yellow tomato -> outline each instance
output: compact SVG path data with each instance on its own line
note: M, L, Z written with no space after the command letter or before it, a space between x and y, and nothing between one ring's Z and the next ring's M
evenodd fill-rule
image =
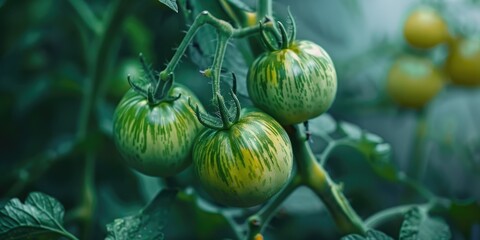
M470 86L480 85L480 37L471 37L469 38L462 38L454 39L450 45L449 54L446 62L445 69L450 78L453 83L461 85Z
M427 7L422 7L413 11L408 17L404 25L403 32L404 36L408 43L415 47L420 48L430 48L435 46L441 43L446 41L449 35L448 32L448 28L446 23L440 14L435 10L431 8Z
M416 108L422 107L432 99L443 87L443 76L430 59L413 56L402 56L395 61L391 67L387 79L387 91L393 101L403 107Z

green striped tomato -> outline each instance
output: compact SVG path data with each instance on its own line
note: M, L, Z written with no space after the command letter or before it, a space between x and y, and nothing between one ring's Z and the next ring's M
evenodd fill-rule
M117 107L114 115L113 132L115 142L121 154L129 166L147 175L164 177L174 175L183 170L191 164L191 153L194 140L203 127L198 121L194 111L188 106L188 98L190 97L193 104L201 105L199 101L190 90L183 86L176 84L170 91L170 96L177 96L181 94L180 98L172 102L162 102L154 106L150 105L145 97L132 90L127 92Z
M293 164L293 157L291 145L288 135L278 122L268 115L257 110L242 109L241 119L227 130L218 130L207 128L201 132L196 141L193 152L193 167L205 191L215 200L225 205L237 207L248 207L263 203L280 190L290 177Z
M247 87L250 98L256 106L271 115L279 122L284 125L294 124L306 121L323 113L330 107L335 98L337 87L337 78L333 63L328 54L318 45L309 41L295 41L287 48L265 53L259 56L250 67L247 78Z

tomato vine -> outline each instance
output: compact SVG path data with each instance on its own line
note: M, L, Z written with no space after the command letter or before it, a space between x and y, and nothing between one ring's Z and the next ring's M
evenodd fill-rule
M71 156L78 156L81 177L78 186L69 186L79 189L79 198L70 204L64 221L78 223L80 239L91 239L99 200L96 180L102 145L96 140L111 140L129 168L124 168L132 175L146 181L143 175L162 177L155 180L161 189L138 214L118 219L107 225L108 239L127 239L148 232L143 238L163 239L166 222L175 220L167 217L171 205L186 211L193 209L192 219L199 220L206 216L215 216L214 224L227 223L231 235L238 239L263 239L267 228L281 206L293 192L302 187L309 189L322 203L342 239L369 239L373 236L390 239L387 235L376 229L404 215L400 238L415 234L425 221L430 235L447 239L451 236L448 226L430 215L450 213L453 208L480 210L476 205L463 205L435 194L419 182L424 163L419 149L415 149L412 157L416 163L407 173L398 170L388 161L390 146L379 137L347 123L333 121L331 129L311 129L312 121L325 117L337 94L337 74L332 59L322 47L310 41L296 39L297 31L292 13L288 10L287 25L277 20L272 8L272 0L258 0L255 11L247 9L236 1L219 0L217 4L230 19L224 19L213 11L196 11L188 29L165 67L156 73L140 54L140 65L144 73L142 77L127 76L131 88L112 112L111 122L102 122L101 113L110 84L109 76L115 69L116 58L120 55L121 33L123 24L128 15L134 12L139 4L131 0L114 0L100 18L87 3L81 0L69 0L68 5L75 14L74 24L83 44L82 92L77 124L73 138L62 145L22 164L8 175L1 185L6 185L13 179L18 181L8 187L5 196L14 197L22 193L26 187L47 172L53 164ZM398 184L422 198L422 203L400 205L384 209L363 220L344 192L344 186L327 167L336 151L345 148L356 150L364 157L376 175L391 183ZM41 237L50 236L78 239L63 226L64 207L49 195L33 192L23 203L17 199L10 200L0 210L0 237L14 237L18 234L36 234ZM201 73L211 81L212 88L210 106L205 108L195 94L188 87L176 82L181 59L190 50L195 49L202 28L208 28L214 31L215 48L207 68L202 67ZM420 77L434 78L432 90L419 102L405 97L405 91L392 90L399 103L409 107L420 108L438 93L443 85L439 80L441 71L435 69L430 61L422 59L409 65L425 65L425 72L438 75ZM245 52L242 56L248 65L245 79L246 91L243 96L237 92L237 69L227 69L229 45L242 41ZM420 48L428 48L447 41L454 47L441 18L442 33L430 42L417 41L406 33L409 43ZM233 81L231 90L225 94L222 79L227 72L232 75ZM423 141L425 126L422 118L417 127L418 140ZM178 12L177 0L160 0L166 6ZM191 13L187 1L178 1L186 16ZM248 98L256 108L243 107L242 97ZM393 79L397 83L411 76L407 74ZM265 52L259 53L256 44L263 44ZM324 147L319 153L317 141L324 142Z

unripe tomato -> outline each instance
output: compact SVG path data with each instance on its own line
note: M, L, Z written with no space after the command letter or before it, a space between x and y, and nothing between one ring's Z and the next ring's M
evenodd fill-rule
M389 95L395 102L401 106L413 108L418 108L422 107L434 97L443 87L443 77L439 70L436 68L431 60L414 56L404 56L397 59L390 68L387 79L387 90Z
M448 32L448 28L446 23L440 14L435 10L431 8L427 7L422 7L418 9L413 11L408 17L404 25L403 32L404 36L408 43L415 47L420 48L430 48L435 46L447 40L449 35Z
M303 122L320 115L326 111L334 101L337 89L337 78L333 63L328 54L318 45L309 41L295 41L287 48L265 53L259 56L250 67L248 72L247 83L248 92L251 99L256 106L272 116L283 125L289 125Z
M472 37L470 38L463 38L455 39L452 43L450 47L449 54L446 62L445 69L450 78L452 82L456 84L469 86L480 85L480 37Z
M237 207L248 207L263 203L280 190L290 177L293 165L293 156L291 143L287 134L280 124L271 117L263 112L243 109L240 120L226 130L217 130L209 128L205 128L198 137L194 146L193 161L193 168L200 180L201 185L212 198L225 205Z
M131 167L147 175L164 177L175 175L191 164L191 156L192 148L195 138L203 127L198 121L194 111L189 107L187 98L191 98L192 104L198 104L201 108L201 104L191 91L182 85L176 84L170 91L170 96L177 96L181 93L181 97L171 102L161 102L156 105L150 105L145 97L130 89L125 95L117 107L114 115L113 126L114 139L117 146L126 163Z
M118 66L119 69L116 69L115 74L111 81L108 91L109 95L117 99L121 99L130 88L127 78L130 75L132 79L138 79L142 76L141 65L138 59L132 59L127 59L122 61Z

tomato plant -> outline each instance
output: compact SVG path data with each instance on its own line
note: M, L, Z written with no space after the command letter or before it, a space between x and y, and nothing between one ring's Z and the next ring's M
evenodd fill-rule
M444 78L441 73L430 60L419 57L411 56L402 56L393 63L388 73L386 86L389 95L395 102L402 106L413 108L419 108L425 105L434 97L439 93L443 86Z
M458 38L454 40L450 45L449 53L445 65L445 69L452 82L456 84L469 86L473 86L480 85L480 39L473 37L469 37L465 38Z
M249 68L247 83L248 91L250 97L256 106L273 116L283 125L296 124L318 116L326 111L330 107L334 100L337 88L337 78L334 66L330 57L323 48L312 42L304 40L296 41L294 34L288 39L284 30L283 31L284 38L279 48L271 47L270 51L267 52L258 57ZM269 44L267 39L263 40Z
M415 47L420 48L431 48L443 42L447 41L449 35L448 30L447 24L440 14L435 10L430 7L421 7L411 12L407 18L404 24L403 31L404 36L408 43Z
M478 77L478 40L457 24L443 3L424 1L433 7L415 10L405 22L404 35L410 46L382 34L377 45L377 32L368 32L370 24L389 24L391 10L379 11L372 4L358 1L298 1L288 9L286 0L237 1L169 0L68 0L54 5L54 1L0 1L0 25L6 37L0 44L0 116L2 120L2 160L0 164L0 239L105 239L109 240L152 239L394 239L406 240L416 236L423 239L476 239L480 213L479 193L478 134L469 128L476 127L475 104L479 98L477 88L467 89L444 83L444 75L456 84L476 85ZM453 156L448 146L437 146L431 136L441 128L448 128L447 135L439 132L436 138L447 137L446 145L459 144ZM444 106L458 103L452 95L468 94L460 111L438 111ZM385 102L387 93L402 109ZM432 148L441 148L442 155L429 155ZM461 183L462 188L452 187L452 179ZM376 53L372 53L367 45L375 45ZM449 116L464 112L472 116ZM381 75L388 69L387 82ZM454 158L446 162L443 153ZM143 53L154 63L146 63ZM449 32L466 38L449 36ZM140 54L139 62L131 58ZM449 45L432 48L444 42Z

